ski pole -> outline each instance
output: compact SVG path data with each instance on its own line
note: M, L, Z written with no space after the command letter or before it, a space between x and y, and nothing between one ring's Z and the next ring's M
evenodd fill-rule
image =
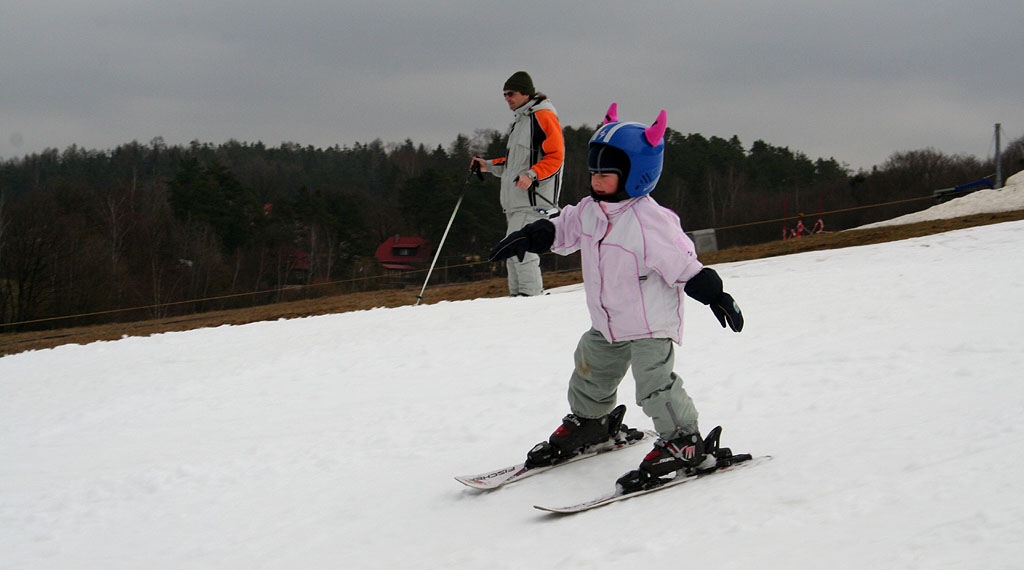
M447 225L429 268L426 278L415 303L418 306L423 297L424 292L442 248L457 213L469 186L473 174L477 175L482 182L483 176L480 170L478 163L474 162L469 175L466 179L459 197Z

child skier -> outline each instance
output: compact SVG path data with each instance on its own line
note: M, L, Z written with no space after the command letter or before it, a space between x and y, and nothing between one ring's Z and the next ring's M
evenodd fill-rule
M706 456L698 425L698 413L674 368L674 345L681 342L684 293L710 307L722 326L739 333L744 325L742 313L715 271L698 262L693 242L683 233L678 216L650 197L662 171L666 114L663 109L652 126L617 120L617 104L612 103L603 123L589 141L588 163L591 179L591 195L566 208L555 218L536 221L502 239L489 254L491 261L549 251L565 255L581 250L583 280L593 327L582 335L574 355L575 367L569 382L568 399L571 412L548 440L532 448L526 463L533 466L555 463L577 454L584 448L610 439L618 430L624 408L615 408L618 386L631 365L636 385L636 402L651 419L660 437L637 469L626 474L616 482L627 492L643 489L649 480L680 470L713 465L714 457Z

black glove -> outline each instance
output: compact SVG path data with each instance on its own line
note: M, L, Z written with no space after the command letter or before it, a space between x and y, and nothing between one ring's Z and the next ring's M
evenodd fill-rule
M492 248L488 255L488 261L500 261L516 255L521 263L523 260L528 247L528 239L522 230L511 233L508 235Z
M744 319L739 307L730 294L724 292L721 279L713 269L706 267L688 281L684 287L684 292L691 297L700 302L709 306L723 328L727 326L735 332L739 332L743 329Z
M730 294L723 292L717 301L711 304L710 307L713 313L717 318L723 328L727 326L735 332L739 332L743 329L744 318L738 305Z
M514 255L522 262L527 252L538 253L545 253L549 250L555 236L555 225L546 219L541 219L527 225L520 230L512 232L492 248L488 256L489 261L497 261L504 260Z

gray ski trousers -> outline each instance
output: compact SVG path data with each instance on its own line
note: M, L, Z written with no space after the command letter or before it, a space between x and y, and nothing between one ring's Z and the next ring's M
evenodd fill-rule
M608 414L616 405L618 387L631 365L635 381L636 403L653 421L655 430L665 439L698 431L698 413L691 398L684 389L682 380L674 371L674 343L669 339L643 339L609 343L599 331L592 328L581 337L574 355L575 367L569 383L568 399L572 413L583 418L596 418ZM673 422L673 413L679 424Z
M511 296L523 295L530 296L541 295L543 291L543 280L540 265L540 258L538 254L527 252L521 262L515 255L506 260L507 267L509 290ZM517 211L507 215L508 228L507 234L520 230L526 225L544 217L534 212Z

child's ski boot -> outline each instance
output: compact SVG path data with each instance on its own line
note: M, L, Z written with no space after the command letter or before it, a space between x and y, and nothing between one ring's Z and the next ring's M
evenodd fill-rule
M548 441L539 443L527 453L526 467L535 467L554 464L575 456L590 446L603 443L618 437L625 439L633 437L643 437L643 433L622 424L626 409L626 405L619 405L608 415L593 419L580 417L570 413L562 419L562 424L550 437Z

